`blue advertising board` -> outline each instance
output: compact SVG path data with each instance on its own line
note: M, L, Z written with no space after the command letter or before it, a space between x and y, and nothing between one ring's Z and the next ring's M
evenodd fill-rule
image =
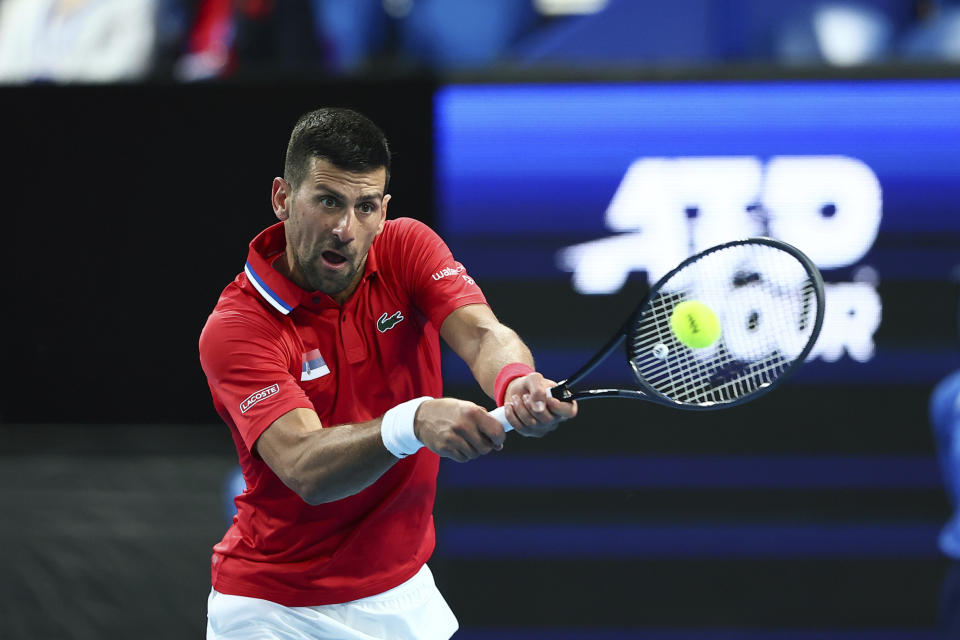
M438 224L457 257L483 286L496 282L569 283L570 294L585 298L616 295L633 279L656 280L688 255L727 240L756 235L773 236L799 247L821 268L828 286L825 328L804 372L805 379L905 382L933 381L960 365L956 344L956 271L960 261L960 80L790 81L610 84L458 85L441 88L435 99ZM556 366L576 366L570 345L548 344L540 352ZM914 295L901 295L919 283L933 289L930 310ZM943 336L939 343L915 340L914 336ZM886 308L897 321L884 325ZM938 312L952 295L949 313Z

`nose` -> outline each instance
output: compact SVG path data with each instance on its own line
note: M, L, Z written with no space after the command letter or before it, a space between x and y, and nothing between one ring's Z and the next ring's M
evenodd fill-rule
M340 218L332 230L333 235L338 238L339 243L346 244L354 240L356 223L354 211L348 209Z

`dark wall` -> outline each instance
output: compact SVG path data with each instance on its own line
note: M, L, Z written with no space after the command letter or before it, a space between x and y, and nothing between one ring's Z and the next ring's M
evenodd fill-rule
M430 223L432 208L431 84L408 80L401 84L380 83L231 86L42 87L0 90L0 185L4 206L3 292L5 337L2 348L3 392L0 402L0 422L191 422L216 420L195 351L199 333L222 288L243 268L248 241L261 229L275 221L269 203L271 178L281 173L288 134L299 114L319 106L350 106L368 115L386 131L395 153L391 214L417 217Z
M368 115L386 131L394 152L391 213L432 221L431 84L407 80L400 84L359 83L232 86L40 87L0 90L0 191L3 195L2 318L0 417L0 545L11 558L0 572L0 638L202 638L211 548L225 531L224 484L237 459L227 431L214 412L197 356L198 335L222 288L242 270L250 238L275 221L269 202L271 178L282 173L287 137L299 114L319 106L350 106Z

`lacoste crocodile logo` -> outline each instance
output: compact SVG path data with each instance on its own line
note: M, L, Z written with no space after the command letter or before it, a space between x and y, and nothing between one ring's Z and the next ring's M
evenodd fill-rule
M404 319L401 311L397 311L388 317L387 313L382 314L377 321L377 328L379 332L384 333L392 328Z

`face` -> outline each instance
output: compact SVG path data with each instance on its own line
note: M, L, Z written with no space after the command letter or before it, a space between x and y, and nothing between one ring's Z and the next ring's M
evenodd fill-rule
M287 245L284 270L290 279L304 289L322 291L341 304L353 293L363 273L367 255L374 238L383 231L390 196L385 193L386 168L362 173L346 171L321 158L312 158L306 175L301 184L295 187L281 178L274 178L272 198L275 215L284 222Z

